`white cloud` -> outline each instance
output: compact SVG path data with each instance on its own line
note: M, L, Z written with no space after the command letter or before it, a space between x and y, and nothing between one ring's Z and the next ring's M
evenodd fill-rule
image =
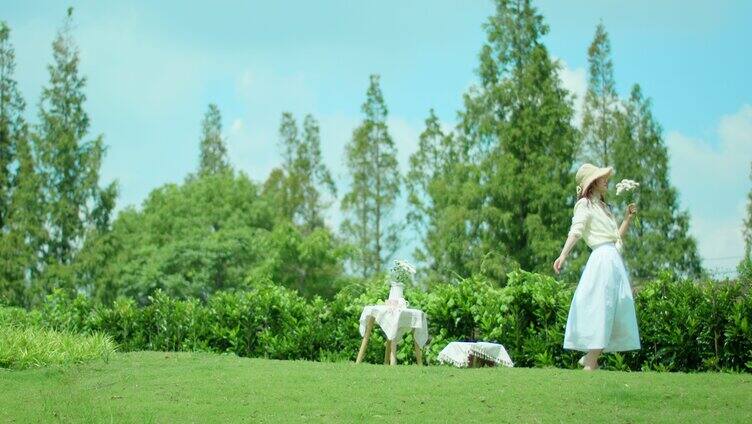
M572 93L575 113L574 118L574 124L579 125L582 119L582 114L585 94L587 89L587 74L585 68L581 67L573 69L569 67L567 63L564 60L558 59L561 65L559 72L559 76L565 89Z
M677 131L668 132L666 139L670 155L671 178L681 195L682 206L688 208L691 216L691 231L697 240L700 253L705 259L705 266L712 270L734 268L739 261L744 250L741 232L746 205L746 196L750 189L749 172L752 159L752 106L744 105L737 113L721 117L716 133L719 143L712 144L705 141L688 137Z
M272 169L281 163L278 141L278 127L282 112L291 111L300 126L306 113L314 112L316 108L315 95L303 73L281 74L270 70L263 66L248 66L238 73L235 79L235 94L239 100L239 116L235 118L230 126L230 136L227 143L229 155L237 168L246 172L257 181L264 181Z
M404 175L409 169L409 157L417 150L420 133L423 131L422 124L410 122L400 117L390 117L387 122L390 133L397 149L397 156L400 167L400 172Z
M230 130L231 134L237 134L241 132L244 126L242 119L238 118L234 119L231 125Z

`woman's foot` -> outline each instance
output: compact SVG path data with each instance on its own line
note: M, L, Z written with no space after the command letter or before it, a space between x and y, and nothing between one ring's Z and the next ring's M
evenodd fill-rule
M600 350L591 350L577 362L583 366L584 371L596 371L599 367L598 362L598 358L600 355Z
M586 364L583 368L583 370L588 371L594 371L598 369L599 369L599 367L596 362L596 364L594 365Z

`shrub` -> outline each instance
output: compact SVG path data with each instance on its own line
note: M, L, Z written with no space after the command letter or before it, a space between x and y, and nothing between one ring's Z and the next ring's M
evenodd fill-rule
M82 295L71 297L62 292L52 293L39 311L28 312L15 308L0 308L0 325L12 323L17 327L39 326L63 332L106 333L123 350L194 350L235 353L239 356L333 361L354 360L360 345L359 319L363 306L385 300L390 288L380 279L354 282L341 290L330 300L302 297L295 291L258 277L246 281L247 291L216 292L204 302L194 299L178 300L156 290L144 307L132 300L120 297L109 307L94 304ZM422 309L428 315L430 340L424 351L427 362L434 362L439 351L453 340L478 339L502 343L518 366L540 366L575 367L579 354L562 349L566 320L573 293L572 287L551 277L515 270L508 275L508 284L500 289L481 277L469 278L454 284L432 283L430 291L408 290L405 295L411 307ZM752 372L752 302L748 282L706 282L676 281L667 274L642 285L635 298L642 350L605 355L604 366L611 369L684 371L727 370ZM384 357L384 334L377 329L373 333L365 361L381 364ZM398 360L402 363L414 363L412 339L408 334L398 347Z
M22 327L10 325L1 325L0 330L0 368L24 369L52 365L67 365L97 359L104 359L106 362L115 351L115 345L109 336L100 333L86 334L75 334L65 331L61 331L32 327Z

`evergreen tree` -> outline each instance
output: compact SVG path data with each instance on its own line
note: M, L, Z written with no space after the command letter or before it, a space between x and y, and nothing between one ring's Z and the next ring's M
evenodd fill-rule
M305 115L303 126L303 138L298 146L293 175L299 180L302 203L298 209L299 220L304 230L309 232L318 227L324 226L323 211L331 204L322 197L322 191L332 198L336 198L336 186L330 172L323 162L321 155L320 127L312 115Z
M303 196L299 178L295 173L297 155L301 143L297 124L291 112L283 112L279 128L279 144L283 158L281 169L273 171L265 185L265 193L273 197L275 204L280 212L280 216L289 221L295 220L296 215L303 202Z
M86 79L79 74L79 52L72 38L72 8L69 8L66 20L53 43L54 64L48 66L50 77L49 85L43 89L39 106L39 124L33 139L37 162L41 175L45 220L48 235L43 251L48 273L42 293L54 286L66 286L72 290L74 283L70 269L64 268L73 262L75 255L83 244L87 231L94 228L107 226L118 188L114 182L103 190L98 186L100 165L105 152L101 135L89 141L84 141L89 129L89 118L84 109Z
M289 173L293 169L296 158L296 154L300 144L300 140L297 123L292 113L283 111L278 132L279 134L279 145L282 152L282 156L283 162L281 168Z
M613 145L616 134L617 117L620 103L616 92L613 74L613 65L610 57L611 49L609 38L604 26L601 22L597 27L593 41L588 50L589 76L583 111L582 136L584 162L589 162L602 166L613 166Z
M700 276L703 272L695 241L689 234L689 214L679 209L677 190L669 183L668 152L662 137L662 129L653 117L650 100L644 97L639 85L634 85L624 113L619 115L619 130L613 146L614 166L619 177L633 179L640 183L638 202L638 223L632 223L631 235L625 239L625 258L634 279L638 281L655 277L660 270L672 270L682 275L694 277ZM616 207L622 213L626 202L620 202Z
M743 236L745 247L744 255L738 267L740 274L745 274L749 277L752 277L752 188L748 194L747 215L745 219L744 218ZM751 164L750 180L752 181L752 162Z
M213 103L209 105L202 122L202 134L200 144L200 158L199 175L206 175L229 171L231 168L227 156L227 151L226 146L222 137L222 130L221 115L217 105Z
M344 197L341 204L342 210L347 216L342 225L342 231L358 251L353 266L365 277L381 272L384 266L397 250L400 226L389 220L400 192L401 178L399 172L395 145L388 131L386 122L388 111L379 84L379 77L372 74L365 102L361 108L365 116L360 126L355 129L351 140L346 147L346 163L351 177L350 190Z
M29 144L28 128L23 116L25 104L14 79L15 61L15 53L10 41L10 30L5 22L0 22L0 303L4 302L15 305L24 305L26 301L26 287L37 267L37 255L38 243L42 236L38 199L39 195L39 182Z
M407 215L407 221L414 226L422 238L426 237L425 232L433 206L430 194L430 186L432 182L447 164L445 156L445 142L447 138L441 130L440 123L433 109L430 109L428 117L425 121L425 130L420 134L418 149L409 159L410 169L406 177L405 183L410 209Z
M422 242L415 252L415 257L425 265L423 270L428 282L446 280L457 275L465 276L471 273L475 241L477 237L479 196L477 176L478 167L468 159L465 140L451 133L445 134L434 111L430 110L425 129L420 136L418 149L410 158L410 169L406 179L409 209L407 220L415 229Z
M482 196L479 202L479 224L469 223L479 229L479 238L474 246L473 272L482 272L499 281L504 281L506 272L516 265L528 270L548 273L566 235L575 198L573 170L578 134L571 124L573 112L571 101L558 76L559 64L551 59L541 39L549 31L542 17L528 0L497 0L495 13L484 26L488 37L480 55L480 85L465 96L465 110L460 114L462 135L469 140L473 159L480 163L478 179Z
M15 53L10 41L10 29L4 21L0 21L0 229L6 229L10 208L10 200L12 189L12 179L14 156L14 146L25 123L23 119L25 104L17 88L17 82L13 79L15 68Z
M7 296L9 303L17 305L28 305L30 294L27 289L39 272L39 253L42 244L46 238L46 233L43 226L43 216L40 212L41 208L41 190L42 182L36 170L29 142L27 137L23 137L18 140L16 147L18 163L17 172L14 177L14 188L11 200L7 232L4 237L0 254L4 263L4 278L9 287L12 287Z
M336 197L336 187L329 171L322 159L321 154L319 125L313 116L308 115L304 118L302 138L299 132L297 124L292 114L284 111L281 121L279 131L283 162L281 169L273 171L265 185L265 192L274 196L285 217L298 225L307 233L316 228L324 226L323 211L331 204L322 197L322 192L327 193L332 197Z

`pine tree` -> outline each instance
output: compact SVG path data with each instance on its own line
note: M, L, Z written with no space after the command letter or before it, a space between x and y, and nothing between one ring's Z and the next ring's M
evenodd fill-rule
M39 253L43 243L46 239L46 233L43 224L43 219L41 197L42 182L40 176L37 172L28 137L24 136L18 139L16 146L18 170L14 176L14 188L11 199L7 238L7 243L3 241L3 249L8 248L2 254L6 264L7 281L12 282L14 295L11 304L28 306L31 293L26 289L38 275L40 270Z
M293 169L296 156L300 143L299 133L297 123L292 113L283 111L278 132L279 134L279 145L282 152L282 160L283 158L282 168L288 172Z
M282 167L273 171L266 182L264 191L282 211L280 215L295 223L307 234L316 229L324 226L323 214L325 209L332 203L322 195L328 195L332 198L336 197L336 187L329 171L322 159L321 152L320 130L316 119L310 114L304 117L302 136L292 113L283 112L279 129L279 144L283 159Z
M324 163L321 154L320 130L318 123L313 116L309 114L304 118L303 129L303 138L298 146L293 175L297 176L302 194L302 202L298 211L299 220L304 230L309 232L318 227L324 226L323 212L331 203L322 197L322 193L327 194L332 198L336 198L336 186L330 172Z
M372 74L365 102L361 108L365 116L361 125L355 129L351 140L346 147L346 163L351 177L350 190L343 198L341 206L347 217L342 226L342 230L345 235L357 249L354 266L364 277L380 273L384 266L397 250L399 237L400 226L390 219L400 192L401 178L399 172L395 145L389 133L386 121L388 112L379 84L379 77Z
M752 190L751 188L748 194L747 215L744 221L744 225L742 233L744 241L745 247L744 255L738 267L740 274L745 274L749 277L752 277ZM750 179L752 182L752 163L750 163Z
M231 168L227 156L227 149L224 141L222 138L222 130L221 115L218 106L213 103L209 105L202 122L202 134L200 144L200 156L199 175L210 175L222 172L228 172Z
M5 22L0 22L0 303L4 302L15 305L24 305L26 301L25 288L37 266L37 251L42 229L38 201L38 179L29 145L29 137L27 125L23 117L25 103L14 80L15 60L15 53L10 41L10 30Z
M433 109L431 109L425 121L425 129L420 135L418 148L416 152L412 154L409 160L410 166L405 182L410 210L407 215L407 221L414 226L423 239L429 216L433 208L430 192L430 184L446 165L445 150L444 146L446 138L440 127L440 123Z
M71 271L63 268L72 263L78 250L83 245L87 231L97 227L107 227L118 186L114 182L104 189L99 188L99 171L105 151L101 134L91 141L84 141L89 129L89 118L84 109L86 79L79 74L79 52L72 38L72 8L69 8L66 20L53 43L54 64L48 66L50 77L49 85L43 89L39 105L39 124L33 138L37 164L41 174L45 219L48 236L42 252L50 274L44 283L49 286L66 285L72 290Z
M616 134L617 117L620 103L616 92L613 74L613 65L610 57L611 49L609 38L604 26L601 22L597 27L593 41L588 50L589 76L583 111L582 136L584 162L589 162L602 166L613 166L613 145Z
M476 178L478 168L469 159L463 146L463 140L452 133L445 134L434 111L430 110L429 115L425 122L425 129L420 136L418 149L410 158L410 169L406 179L407 197L409 208L407 220L414 228L422 242L415 252L415 257L424 264L423 271L429 282L447 280L457 275L464 276L469 275L473 260L473 242L477 236L477 227L478 186Z
M283 158L281 169L273 171L265 185L267 194L273 195L275 203L280 211L280 216L290 221L294 221L298 211L303 202L303 195L299 179L300 176L295 174L297 156L301 143L297 124L291 112L283 112L279 128L279 145Z
M549 31L542 17L528 0L509 1L497 0L495 13L484 26L488 39L480 54L480 85L465 96L465 109L461 114L461 134L470 140L474 158L479 163L481 199L478 213L482 220L474 256L474 272L482 272L502 282L508 270L516 264L527 270L550 273L550 262L559 252L571 218L571 210L575 195L572 170L577 146L577 131L571 124L573 110L570 97L558 76L559 64L551 59L541 39Z
M638 281L654 278L660 270L671 270L686 276L697 277L703 273L695 241L689 234L689 214L679 209L677 190L669 183L668 152L662 136L662 129L653 117L650 100L644 97L639 85L634 85L624 113L619 115L618 133L613 146L614 166L619 177L633 179L640 183L638 198L639 223L633 223L631 232L625 241L625 257L633 278ZM618 211L623 212L625 201L617 205Z
M24 102L17 88L17 84L13 77L15 66L15 53L10 41L10 29L5 22L0 21L0 230L4 230L7 225L8 216L10 209L10 198L12 190L12 167L14 160L14 144L18 138L20 130L25 124L23 120ZM1 237L4 232L0 232Z

